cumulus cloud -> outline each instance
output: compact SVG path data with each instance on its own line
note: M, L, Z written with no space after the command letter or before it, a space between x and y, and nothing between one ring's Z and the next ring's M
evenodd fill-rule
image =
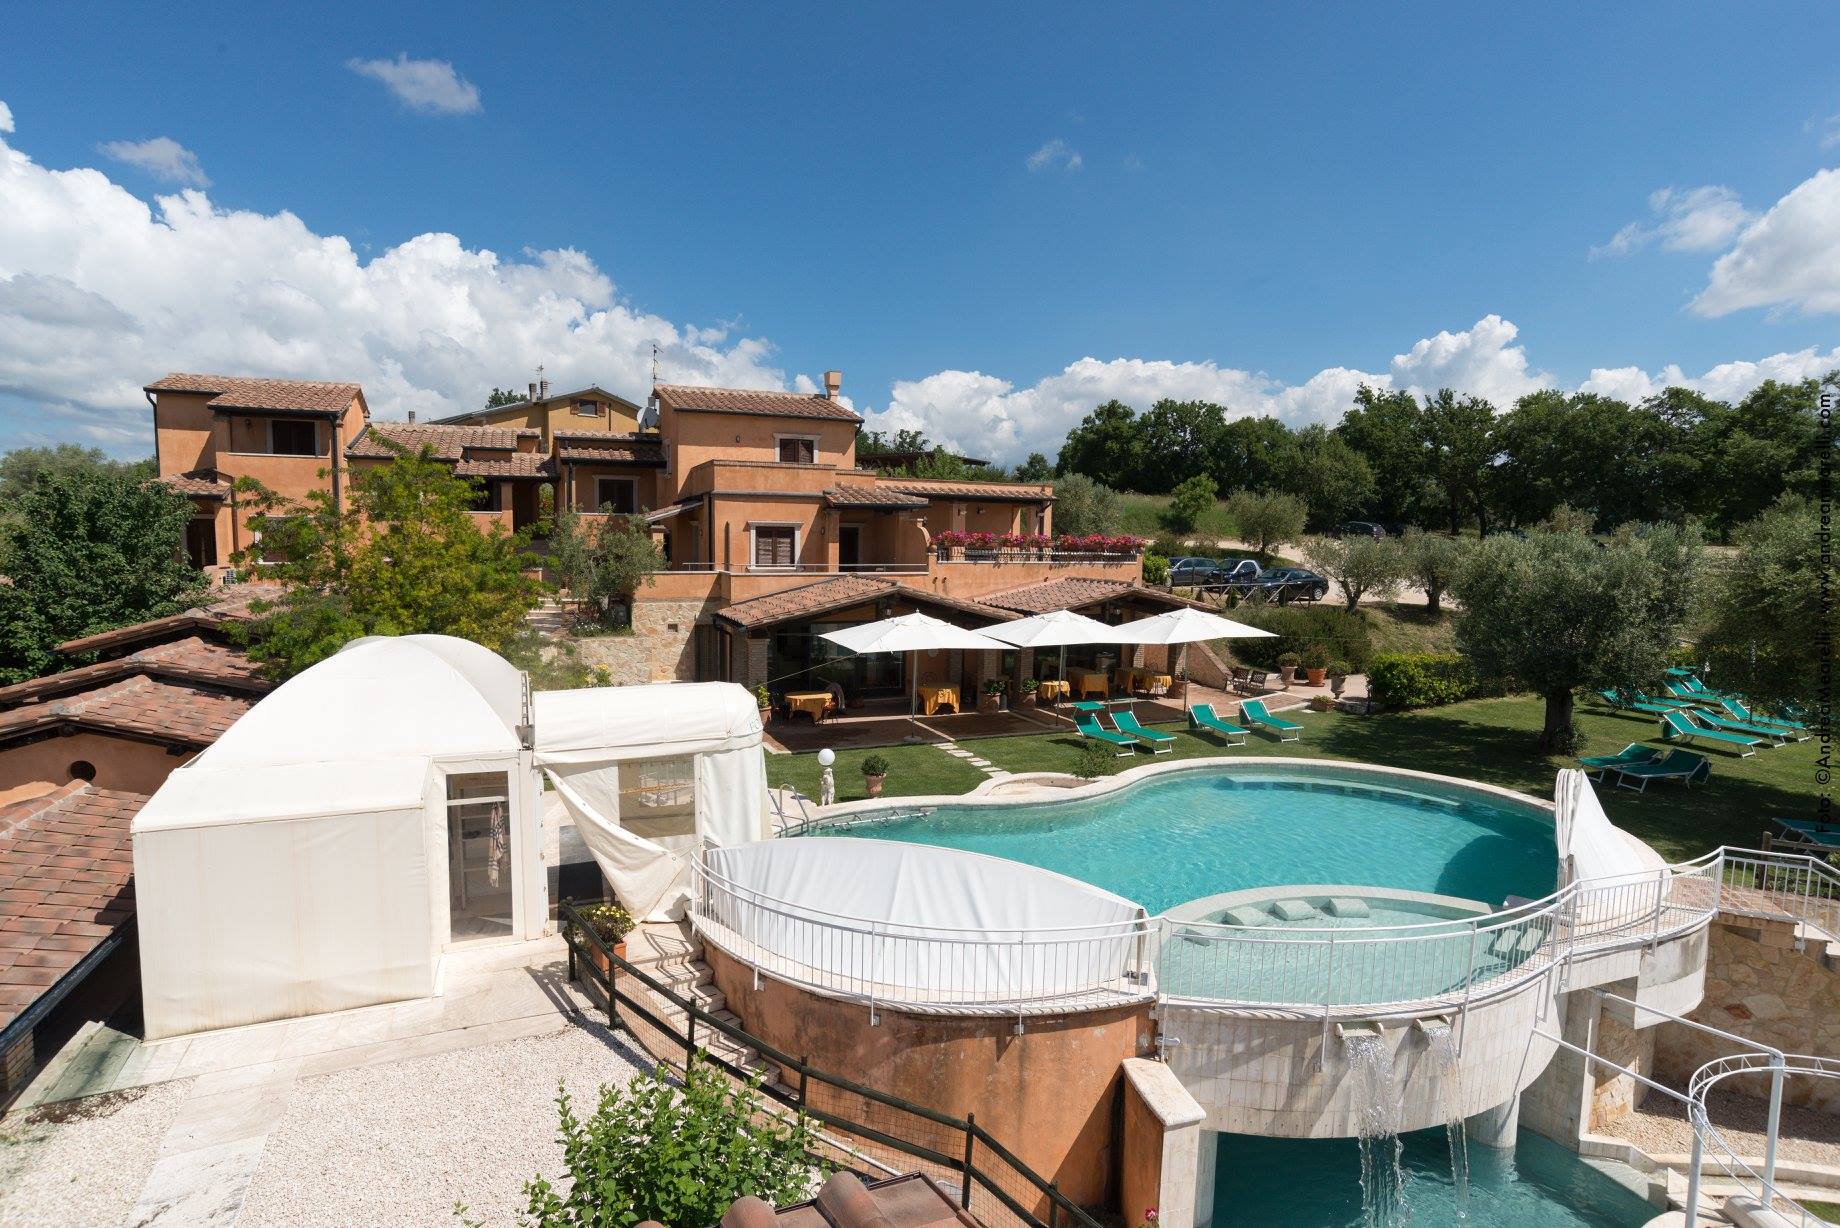
M1744 208L1737 193L1727 186L1710 185L1688 189L1664 188L1651 193L1648 204L1656 219L1653 223L1630 223L1619 230L1605 243L1589 250L1592 258L1626 255L1657 242L1665 251L1704 252L1723 250L1755 217Z
M1028 156L1025 163L1030 171L1037 173L1058 169L1069 172L1080 170L1083 165L1082 155L1061 138L1054 138L1044 144Z
M317 234L295 215L224 209L198 189L158 196L151 206L92 168L52 171L0 139L0 429L17 442L82 436L123 451L146 449L151 428L140 386L173 369L359 380L379 416L434 415L475 407L493 385L519 384L539 361L561 388L596 382L639 400L649 387L651 345L658 341L667 379L774 388L786 383L765 340L685 327L633 307L588 256L568 248L509 256L467 247L454 234L422 233L365 261L342 236Z
M1694 311L1712 317L1751 307L1792 308L1808 312L1840 312L1840 168L1820 171L1794 188L1740 234L1734 246L1714 262L1706 288L1692 301Z
M200 188L209 187L210 181L203 171L196 154L170 137L161 136L142 141L112 141L101 144L98 149L107 157L140 170L165 182Z
M12 133L14 129L14 120L11 110L4 102L0 102L0 134Z
M395 60L350 58L345 65L353 72L381 82L403 103L412 110L432 114L466 114L480 112L482 105L477 87L459 75L452 64L446 61L429 59L413 59L400 52Z
M1738 400L1767 380L1791 383L1819 377L1840 368L1840 346L1823 353L1817 346L1798 351L1778 353L1756 361L1736 361L1718 364L1697 376L1689 376L1676 364L1670 364L1653 374L1636 367L1593 369L1578 390L1635 402L1674 386L1691 388L1713 398L1730 401Z

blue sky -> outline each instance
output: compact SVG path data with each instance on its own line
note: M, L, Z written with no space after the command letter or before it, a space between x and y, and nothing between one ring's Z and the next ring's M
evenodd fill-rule
M1840 7L1812 4L1580 6L842 6L332 5L252 19L236 6L33 6L12 12L0 86L13 126L0 137L32 174L92 167L107 184L0 177L0 317L0 417L0 444L74 437L134 451L146 427L136 388L167 370L204 367L363 380L380 414L466 401L479 381L521 385L540 360L559 378L639 390L650 339L663 339L674 378L789 383L837 365L858 407L999 453L1046 444L1100 396L1210 395L1295 420L1332 419L1360 374L1410 387L1449 381L1504 400L1542 382L1637 394L1674 375L1722 392L1829 361L1840 334L1840 186L1819 176L1840 163L1840 69L1810 50L1836 45ZM351 268L302 271L296 264L342 236ZM190 228L162 215L157 197L197 190ZM236 310L175 303L172 277ZM371 265L404 245L424 258L400 273ZM124 191L156 209L149 222L119 218ZM525 310L547 294L579 309ZM125 233L86 252L114 218ZM380 278L399 297L376 306Z

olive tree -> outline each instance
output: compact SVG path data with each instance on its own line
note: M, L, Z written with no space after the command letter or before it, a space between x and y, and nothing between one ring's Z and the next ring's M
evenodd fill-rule
M1302 549L1304 561L1340 589L1349 612L1355 611L1363 597L1390 598L1397 594L1405 574L1405 562L1401 546L1395 539L1354 536L1346 538L1311 538Z
M1409 529L1402 542L1406 577L1425 590L1427 609L1434 618L1441 613L1443 596L1448 590L1465 555L1466 547L1464 539Z
M1824 563L1818 540L1819 520L1813 503L1787 499L1734 531L1735 552L1709 580L1705 630L1699 645L1718 685L1735 689L1770 708L1788 704L1818 707L1823 686L1832 686L1836 651L1840 649L1840 609L1822 598L1834 583L1831 563Z
M1267 558L1275 548L1303 537L1308 509L1303 500L1293 494L1257 492L1242 490L1235 493L1228 502L1228 513L1235 525L1240 538L1251 544L1260 555Z
M1525 538L1494 537L1473 547L1458 569L1451 591L1461 606L1454 622L1458 642L1481 676L1530 690L1544 698L1545 714L1538 746L1545 753L1571 753L1578 743L1573 720L1574 693L1578 688L1632 690L1655 682L1690 613L1702 556L1696 530L1665 527L1621 532L1602 544L1582 533L1537 532Z

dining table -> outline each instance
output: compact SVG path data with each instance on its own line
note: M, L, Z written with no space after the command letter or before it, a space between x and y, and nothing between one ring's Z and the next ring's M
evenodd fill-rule
M1071 693L1070 683L1064 679L1046 679L1038 682L1038 701L1055 702L1069 697Z
M788 692L785 697L789 715L802 712L810 716L814 724L822 721L835 705L834 696L828 691L810 691L808 692Z
M1107 675L1101 671L1083 671L1072 674L1071 680L1077 693L1083 697L1096 693L1102 696L1109 696L1110 687Z
M950 706L955 713L962 711L958 690L956 686L942 684L938 685L918 685L916 689L922 711L926 715L933 715L941 706Z

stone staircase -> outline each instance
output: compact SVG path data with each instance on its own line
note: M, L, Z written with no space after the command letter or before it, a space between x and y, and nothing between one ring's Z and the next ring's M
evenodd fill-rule
M725 996L713 983L713 973L703 961L703 944L687 920L673 923L645 923L626 937L627 961L708 1015L738 1029L744 1025L738 1016L727 1010ZM698 1045L709 1053L789 1094L792 1089L781 1081L781 1070L764 1060L756 1049L738 1042L718 1030L699 1023L697 1030ZM627 979L623 991L636 998L680 1036L688 1029L685 1010L636 979ZM681 1051L653 1056L681 1058Z
M547 638L559 638L565 633L568 621L566 612L560 601L554 596L546 597L539 605L525 615L526 622Z

